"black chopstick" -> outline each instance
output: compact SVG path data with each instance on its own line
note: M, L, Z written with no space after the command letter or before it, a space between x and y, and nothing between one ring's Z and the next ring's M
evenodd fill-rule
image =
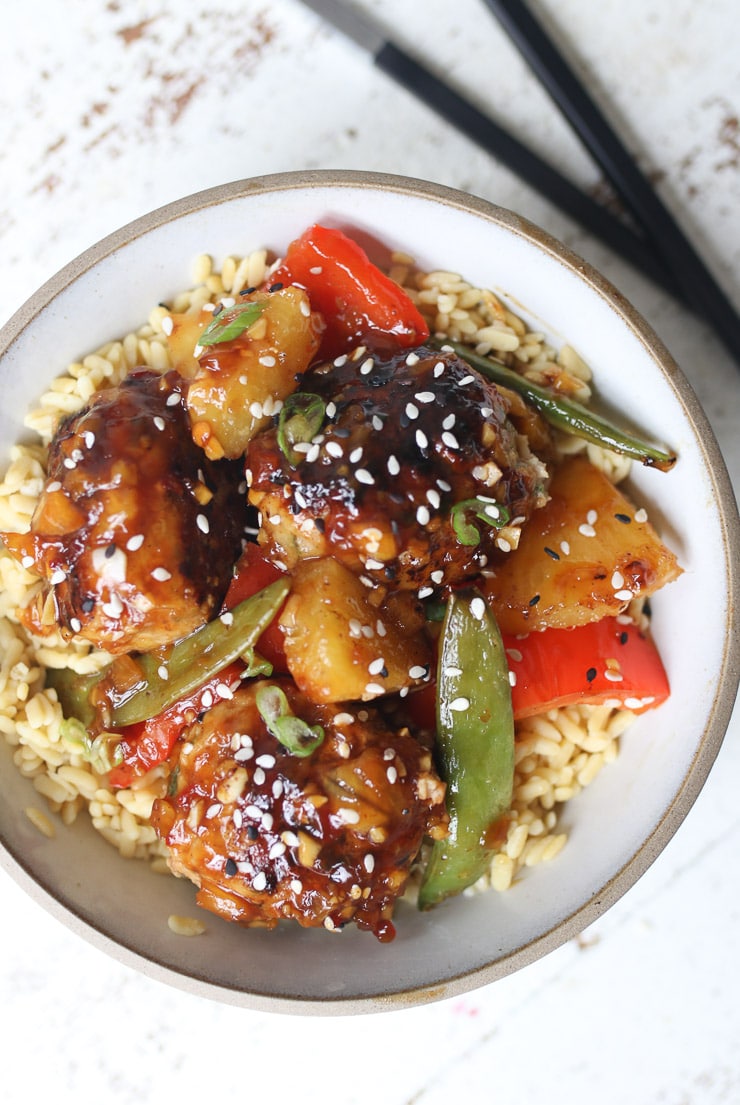
M740 316L697 252L588 93L541 26L521 0L484 0L601 168L666 267L671 272L685 299L714 329L740 367Z

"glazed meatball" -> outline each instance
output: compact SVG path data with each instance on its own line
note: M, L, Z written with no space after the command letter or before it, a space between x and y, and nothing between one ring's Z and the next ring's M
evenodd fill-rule
M50 447L48 476L28 534L3 534L7 547L26 566L44 576L46 587L22 616L31 630L44 635L59 627L65 635L77 634L113 654L155 649L187 634L210 618L224 597L240 548L247 511L239 466L229 462L210 462L194 443L174 372L162 377L149 370L135 370L118 386L98 392L85 409L63 421Z
M546 498L547 472L508 419L508 403L495 387L454 354L423 347L382 358L363 352L314 369L302 380L302 393L314 393L325 407L325 420L311 441L286 450L285 429L275 428L252 440L246 455L250 501L261 511L261 540L274 560L290 569L302 557L332 555L365 577L395 589L428 592L478 573L488 557L506 545L497 525L486 523L504 506L515 530ZM461 541L450 514L465 515L467 502L478 521L460 517L469 527L467 541Z
M281 920L291 919L306 927L337 929L352 921L384 941L393 938L392 912L425 835L446 836L445 787L433 769L430 753L405 730L393 731L371 709L351 714L311 704L287 678L243 685L230 700L217 704L186 735L175 773L174 795L155 801L151 823L168 846L170 867L199 885L197 901L206 908L246 926L273 927ZM283 693L294 715L323 729L323 742L307 756L294 755L270 733L258 705L263 691Z

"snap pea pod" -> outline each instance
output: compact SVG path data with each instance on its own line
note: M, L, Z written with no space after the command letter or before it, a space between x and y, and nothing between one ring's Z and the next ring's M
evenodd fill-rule
M449 834L445 840L435 841L423 876L418 899L419 909L428 909L476 882L487 869L492 850L491 838L496 821L509 809L512 797L514 762L514 727L507 659L496 620L482 596L474 590L454 592L449 601L443 624L438 665L437 748L443 778L447 785L447 806L450 817Z
M621 429L608 420L573 400L568 399L533 383L494 359L477 353L464 344L455 341L431 339L429 344L437 348L450 347L459 356L489 379L518 393L553 427L663 471L669 471L676 463L676 456L649 444L635 435Z
M95 699L100 698L107 708L104 724L106 728L119 729L154 717L191 693L238 658L254 649L258 639L280 609L289 591L288 580L277 580L235 607L227 624L217 617L174 645L166 657L153 653L143 653L130 661L138 669L135 680L129 680L126 690L116 689L116 661L94 676L82 678L66 671L49 671L48 684L56 688L65 716L77 718L89 728L96 719Z

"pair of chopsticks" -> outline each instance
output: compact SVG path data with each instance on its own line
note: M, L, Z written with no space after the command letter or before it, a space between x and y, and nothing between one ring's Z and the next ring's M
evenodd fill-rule
M592 199L503 128L394 43L371 20L345 0L301 0L371 54L374 65L518 175L524 181L639 270L710 323L740 368L740 319L733 306L618 137L522 0L484 0L607 176L632 221L632 225Z
M666 271L670 272L683 300L710 324L740 367L740 317L731 303L691 243L565 60L522 0L484 0L601 169Z

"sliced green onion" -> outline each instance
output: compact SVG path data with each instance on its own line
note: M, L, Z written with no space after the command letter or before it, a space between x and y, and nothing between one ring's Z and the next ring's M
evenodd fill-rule
M272 684L259 688L255 700L258 710L269 732L285 747L293 754L300 757L307 757L320 746L324 738L324 729L319 725L311 726L293 714L285 693L276 685Z
M477 546L480 541L480 529L469 519L471 514L477 519L494 528L500 528L506 525L510 518L508 509L492 500L488 500L482 497L475 497L459 502L453 506L450 513L450 520L458 540L462 544L466 546Z
M305 456L296 446L310 444L322 426L326 413L326 404L320 396L305 392L297 392L287 397L281 410L278 424L277 439L278 446L291 465L297 466Z
M225 309L215 316L201 334L198 340L198 345L202 348L234 340L260 318L265 306L265 302L249 301Z

